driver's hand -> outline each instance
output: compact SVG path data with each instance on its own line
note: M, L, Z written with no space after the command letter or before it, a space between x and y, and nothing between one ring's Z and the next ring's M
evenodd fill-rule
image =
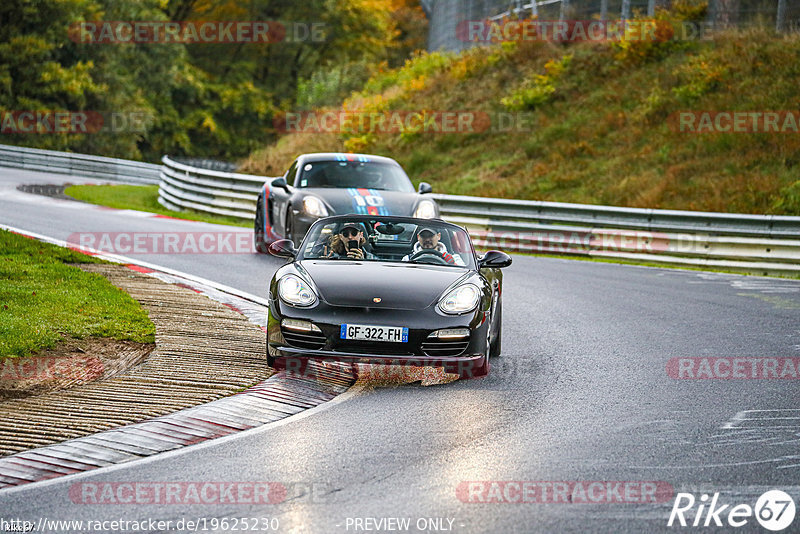
M363 259L364 255L363 251L359 248L354 248L356 249L350 249L347 254L348 257L354 259Z

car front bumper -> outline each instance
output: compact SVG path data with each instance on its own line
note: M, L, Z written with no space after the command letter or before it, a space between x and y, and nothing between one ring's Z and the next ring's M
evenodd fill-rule
M440 367L463 378L483 376L488 372L488 351L486 345L486 330L490 327L487 314L479 310L463 316L445 316L432 310L404 310L337 307L324 304L308 309L291 307L279 301L271 301L267 330L267 351L270 364L279 369L296 370L304 369L306 360L318 360L413 367ZM342 324L364 324L408 327L409 331L407 343L366 342L340 339L339 332ZM448 342L431 341L430 334L438 329L467 328L471 332L467 339L452 344L462 343L457 349L442 349ZM298 336L281 326L282 319L297 319L311 322L322 331L308 336L317 338L303 347L302 335Z
M487 360L485 354L467 354L455 357L410 356L400 355L383 355L334 351L300 349L295 347L270 345L271 357L275 364L275 369L284 369L288 371L303 372L308 360L321 360L330 362L393 365L410 368L415 367L435 367L442 368L445 372L455 374L462 378L483 377L486 373Z

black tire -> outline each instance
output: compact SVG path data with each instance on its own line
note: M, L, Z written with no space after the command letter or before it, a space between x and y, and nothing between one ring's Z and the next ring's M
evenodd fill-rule
M277 350L273 349L272 354L269 344L268 334L267 336L266 343L266 361L268 366L274 370L276 369L277 359L277 354L278 356Z
M495 330L490 349L489 356L491 358L500 356L501 352L502 322L502 299L500 296L496 303L493 321L495 325Z
M293 230L293 221L291 213L291 205L287 210L287 216L285 226L285 233L284 238L291 240L295 247L297 247L300 245L296 241Z
M268 245L266 241L263 229L264 227L264 212L262 204L263 200L263 197L259 196L254 221L254 247L257 253L268 254Z

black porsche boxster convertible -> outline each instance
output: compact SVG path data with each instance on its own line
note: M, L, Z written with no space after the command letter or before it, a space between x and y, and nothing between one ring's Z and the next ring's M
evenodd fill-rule
M417 191L400 165L393 159L379 156L359 154L316 153L301 155L293 162L285 174L264 184L257 201L254 227L255 247L258 252L266 253L269 243L279 239L290 239L297 245L314 221L322 217L349 213L371 215L400 215L427 218L439 218L439 208L435 200L426 195L433 190L429 184L421 182Z
M291 259L277 271L270 282L267 351L268 365L279 368L291 368L291 363L310 358L351 362L443 367L445 371L465 377L482 376L488 372L490 356L499 355L501 348L502 268L511 264L511 258L503 252L493 250L477 257L468 233L460 227L437 219L386 216L349 215L324 218L315 222L298 248L289 240L280 240L269 245L270 254Z

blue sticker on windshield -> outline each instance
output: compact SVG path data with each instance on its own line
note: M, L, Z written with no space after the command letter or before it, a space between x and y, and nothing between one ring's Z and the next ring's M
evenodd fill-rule
M357 161L363 163L367 163L371 161L368 157L360 155L356 156L352 154L337 154L335 157L336 161L342 162L351 161Z

